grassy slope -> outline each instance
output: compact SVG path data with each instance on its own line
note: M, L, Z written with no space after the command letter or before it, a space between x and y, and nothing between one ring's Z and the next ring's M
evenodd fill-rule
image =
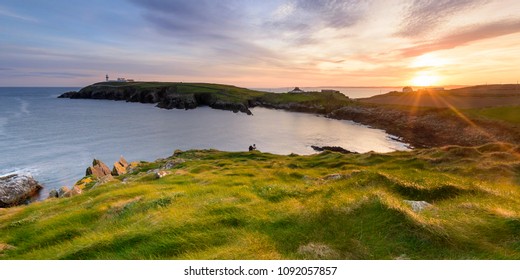
M472 117L483 118L492 120L496 120L508 123L516 124L520 124L520 106L509 106L507 107L494 107L478 109L469 109L464 111Z
M475 148L450 147L383 154L346 155L328 152L310 156L282 156L256 152L187 151L176 156L187 160L170 171L171 175L158 179L145 171L161 167L168 159L143 164L140 170L72 198L56 199L8 209L0 209L0 247L15 246L0 252L0 258L11 259L301 259L388 259L401 258L424 259L520 259L520 148L506 145L491 144ZM434 206L418 213L413 211L404 199L429 201ZM341 178L326 178L331 174L342 174Z
M180 94L210 93L221 100L234 102L245 103L249 100L259 99L265 102L276 104L296 103L309 104L320 104L325 106L333 104L336 106L349 102L348 98L342 94L314 92L308 92L300 94L278 93L272 93L253 90L229 85L205 83L191 83L169 82L128 82L124 83L118 82L100 82L87 87L98 86L106 86L120 88L130 87L142 90L154 90L162 88L176 87L176 92Z

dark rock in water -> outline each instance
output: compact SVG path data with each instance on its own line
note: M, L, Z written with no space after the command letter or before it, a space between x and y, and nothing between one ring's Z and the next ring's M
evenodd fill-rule
M86 171L86 176L93 175L91 176L98 177L102 177L107 175L111 175L112 172L108 166L100 160L94 159L91 167L88 167Z
M350 151L338 146L321 146L323 147L315 146L313 144L312 148L316 151L322 152L323 151L329 151L338 152L346 154L357 154L359 153Z
M71 98L79 92L73 91L68 91L70 92L66 92L62 94L59 96L57 97L60 98Z
M12 174L4 177L0 177L0 208L9 207L19 205L24 203L33 196L37 194L42 187L35 179L28 175L24 175Z

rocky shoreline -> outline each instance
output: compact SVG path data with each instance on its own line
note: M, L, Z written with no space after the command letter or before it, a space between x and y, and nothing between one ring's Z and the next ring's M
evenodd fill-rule
M156 85L150 82L145 87L129 84L115 86L108 83L98 83L84 88L77 92L68 92L63 94L58 98L126 100L127 102L156 103L158 108L173 109L193 109L200 106L208 106L212 108L252 114L249 108L260 107L272 109L279 109L294 112L303 112L323 115L329 118L341 120L349 120L383 130L414 147L418 148L439 147L447 145L475 146L497 141L520 143L520 134L510 126L494 122L481 120L477 121L469 120L455 114L450 109L442 108L423 108L369 104L349 99L343 96L327 96L321 93L316 93L310 98L304 94L277 94L262 92L231 93L221 85L197 85L199 92L191 92L184 87L182 83L171 83L167 85ZM232 89L240 89L229 86Z
M235 112L242 112L251 115L247 102L246 103L226 101L218 98L216 94L209 92L186 93L181 91L177 85L148 88L142 88L130 86L121 86L121 87L106 85L91 85L76 91L67 92L57 97L59 98L82 99L96 99L119 100L129 102L148 103L157 104L157 107L165 109L194 109L200 106L208 106L215 109L227 110Z
M0 208L10 207L25 204L33 197L38 194L42 187L32 176L28 175L15 174L11 174L6 176L0 177Z

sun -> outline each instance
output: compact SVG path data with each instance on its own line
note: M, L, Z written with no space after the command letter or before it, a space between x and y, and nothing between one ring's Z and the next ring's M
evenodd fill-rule
M428 74L420 74L411 80L412 85L416 86L420 86L425 87L434 85L439 79L439 77L434 75Z

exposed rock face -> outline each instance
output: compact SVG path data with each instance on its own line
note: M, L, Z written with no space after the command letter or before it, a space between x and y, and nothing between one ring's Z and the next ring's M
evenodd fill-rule
M24 175L12 174L4 177L0 177L0 207L9 207L19 205L25 203L28 199L37 194L42 187L39 183L30 176Z
M151 103L157 103L157 107L167 109L193 109L202 106L208 106L215 109L229 110L235 112L242 112L251 115L247 102L244 103L220 100L219 96L225 96L226 92L199 92L193 93L187 92L183 92L176 86L161 86L150 88L144 88L128 86L120 86L116 87L109 85L95 84L84 88L77 92L73 91L62 94L57 98L86 99L97 99L120 100L124 100L128 102Z
M177 158L172 160L167 161L163 167L163 169L171 169L175 167L180 164L185 162L185 160L181 158Z
M82 193L82 190L79 188L75 186L76 187L74 187L70 190L67 191L63 193L60 197L70 197L78 195Z
M495 122L475 121L476 126L471 125L462 118L449 114L449 109L429 109L415 110L412 108L404 108L358 104L355 106L346 106L328 113L327 117L338 119L343 119L350 120L377 128L384 129L387 133L401 137L403 141L409 143L415 147L427 147L451 145L474 146L486 144L490 141L489 135L493 135L495 141L500 141L516 143L520 142L520 136L509 128L501 125Z
M114 176L119 176L124 174L127 173L127 168L129 167L129 163L125 160L123 156L121 156L119 160L120 161L115 162L111 174Z
M102 177L107 175L111 175L112 172L111 171L109 167L101 161L96 159L94 159L92 165L92 166L87 168L86 173L87 176L91 175L95 177Z

